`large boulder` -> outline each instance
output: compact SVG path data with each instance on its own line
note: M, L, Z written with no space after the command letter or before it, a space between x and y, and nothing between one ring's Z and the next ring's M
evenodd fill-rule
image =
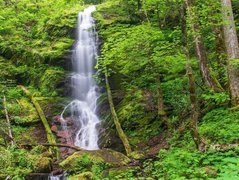
M79 170L80 172L80 168L82 171L84 166L86 168L83 170L90 170L90 167L94 164L99 164L99 163L111 166L124 166L130 162L131 160L123 154L109 149L100 149L102 150L88 151L82 151L76 152L72 155L70 156L60 163L60 166L65 170L77 172Z

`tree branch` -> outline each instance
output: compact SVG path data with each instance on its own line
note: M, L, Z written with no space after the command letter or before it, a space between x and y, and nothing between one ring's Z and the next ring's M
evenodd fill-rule
M57 144L44 143L40 143L38 144L21 144L21 146L36 146L40 145L45 146L53 146L60 147L64 147L76 150L77 151L82 151L84 150L78 147L66 144L56 143Z

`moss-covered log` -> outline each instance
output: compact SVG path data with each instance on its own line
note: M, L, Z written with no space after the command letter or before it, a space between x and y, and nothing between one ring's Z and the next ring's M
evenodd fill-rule
M50 147L64 147L76 150L77 151L79 151L84 150L78 147L66 144L57 143L55 144L43 143L39 143L37 144L21 144L21 146L27 146L25 147L31 146L29 147L34 146L38 146L38 145Z
M119 121L117 114L114 107L112 95L108 79L107 74L105 74L105 79L107 92L108 98L109 103L111 112L116 128L117 131L120 138L123 143L125 150L127 154L127 156L128 154L129 156L132 151L132 150L127 137L124 132Z
M22 89L25 94L28 95L31 100L31 101L36 109L41 120L43 124L47 135L47 139L50 144L56 144L56 141L54 136L52 132L48 122L42 109L39 104L35 99L31 93L23 86L22 85L18 85L18 87ZM59 152L58 148L55 147L54 149L56 154L57 158L59 158Z

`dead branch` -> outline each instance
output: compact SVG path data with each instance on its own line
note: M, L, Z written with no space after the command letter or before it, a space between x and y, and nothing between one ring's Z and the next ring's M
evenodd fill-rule
M11 144L13 145L14 143L14 141L11 129L11 125L10 120L7 109L6 97L4 96L3 100L3 104L5 115L7 121L8 129L8 135L10 139Z

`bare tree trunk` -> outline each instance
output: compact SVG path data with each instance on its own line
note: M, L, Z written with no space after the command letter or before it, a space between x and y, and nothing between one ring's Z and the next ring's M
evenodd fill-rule
M11 126L10 119L8 114L7 107L6 97L4 95L3 102L4 110L6 119L7 121L8 131L8 135L10 139L11 144L13 145L14 143L13 134L12 136Z
M195 45L196 50L199 61L200 71L204 82L207 87L216 91L221 91L223 90L218 81L213 77L212 77L208 64L208 60L206 50L204 43L203 38L200 32L200 28L195 16L193 9L193 0L185 0L187 7L187 11L189 18L189 19L191 25L191 29L193 33L194 37Z
M32 102L35 107L36 111L37 111L40 118L43 124L47 135L47 139L50 144L56 144L56 141L54 136L52 132L48 122L46 118L44 113L39 104L35 99L33 96L24 86L20 85L17 87L20 87L22 90L24 92L29 96ZM58 148L54 148L57 158L59 158L59 152Z
M129 156L132 151L132 150L126 135L125 134L122 128L117 115L114 107L112 95L108 79L107 74L105 74L106 87L107 91L108 99L110 107L111 113L113 117L114 122L116 127L116 129L121 140L123 144L127 155Z
M232 105L239 105L239 72L238 68L239 64L239 49L237 35L232 8L231 0L221 0L222 9L223 15L224 27L223 25L225 43L228 59L228 72L230 89Z
M168 121L167 115L165 109L164 101L163 97L163 93L161 85L160 77L157 78L158 90L157 92L158 96L158 115L160 118L163 124L166 125L166 126L169 130L170 126L170 125Z

